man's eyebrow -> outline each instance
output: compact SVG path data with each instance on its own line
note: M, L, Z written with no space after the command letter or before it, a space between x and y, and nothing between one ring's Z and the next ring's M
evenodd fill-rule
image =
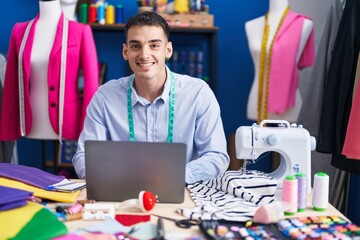
M154 39L147 42L151 43L162 42L162 40L160 39ZM132 44L140 43L140 41L136 40L130 40L129 43L129 44L133 43Z
M151 43L159 42L162 42L162 40L160 39L155 39L148 41Z
M140 41L136 40L131 40L130 39L129 44L132 43L140 43Z

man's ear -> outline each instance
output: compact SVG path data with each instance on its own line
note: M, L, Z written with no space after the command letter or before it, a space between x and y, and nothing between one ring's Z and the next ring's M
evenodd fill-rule
M171 58L173 51L172 41L171 43L170 40L167 44L166 49L166 57L165 55L166 60L169 60Z
M122 54L125 61L129 60L128 59L127 53L128 49L127 50L127 46L124 42L123 47Z

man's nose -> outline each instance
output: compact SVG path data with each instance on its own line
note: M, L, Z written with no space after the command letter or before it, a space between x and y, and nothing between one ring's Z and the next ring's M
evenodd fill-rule
M146 58L150 56L150 48L146 46L144 46L141 51L141 56L144 58Z

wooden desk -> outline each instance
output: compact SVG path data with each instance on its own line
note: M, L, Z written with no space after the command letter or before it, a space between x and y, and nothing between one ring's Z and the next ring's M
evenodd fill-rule
M188 208L190 209L195 207L194 202L190 199L189 191L185 188L185 201L181 204L157 204L151 213L159 215L179 219L184 218L176 212L176 209L180 207ZM198 227L194 226L189 229L183 229L176 227L174 223L168 220L164 220L165 229L166 233L176 233L176 236L184 236L184 238L191 236L199 236L201 233ZM308 200L308 205L304 212L298 213L293 217L302 216L328 216L326 215L340 216L348 220L345 216L330 204L325 212L319 212L312 210L311 201L311 195ZM65 223L70 233L80 228L88 226L95 223L99 223L101 221L93 221L78 220L74 221L70 221ZM117 210L116 213L122 213L143 214L140 209L133 208L124 212ZM80 200L86 199L86 190L82 190L78 198ZM151 222L156 225L157 217L151 216Z

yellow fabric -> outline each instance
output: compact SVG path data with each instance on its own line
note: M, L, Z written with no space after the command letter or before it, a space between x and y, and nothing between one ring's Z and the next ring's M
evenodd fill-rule
M75 202L80 192L80 191L73 192L71 193L63 192L49 191L36 187L26 184L22 182L10 179L0 177L0 185L10 187L16 188L33 192L33 195L42 199L46 199L55 201L60 202Z
M0 214L0 225L2 230L0 232L0 239L8 239L15 236L33 217L37 212L43 208L43 206L39 204L31 202L30 201L27 205L17 208L5 211L1 211Z

